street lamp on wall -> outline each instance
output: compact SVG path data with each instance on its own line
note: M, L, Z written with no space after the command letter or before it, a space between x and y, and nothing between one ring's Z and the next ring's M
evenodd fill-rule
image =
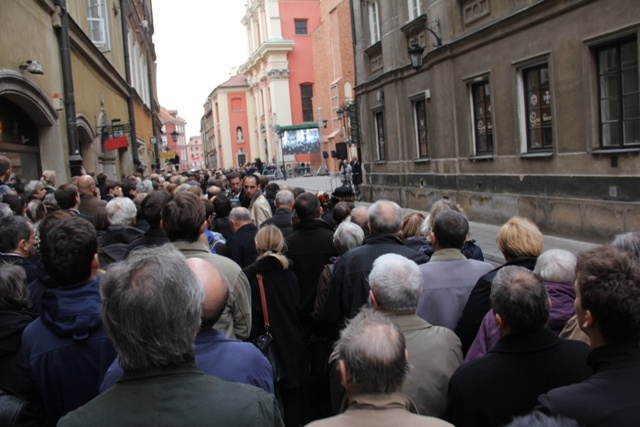
M408 51L412 67L416 70L418 70L422 67L423 63L424 55L424 49L418 42L418 38L414 36L411 41ZM438 48L443 45L442 37L440 37L436 31L428 26L422 28L430 33L435 37L436 41L433 45L433 47ZM435 22L434 27L440 32L440 21L438 17Z
M172 138L173 142L177 142L179 137L179 133L175 130L174 131L170 133L170 134Z

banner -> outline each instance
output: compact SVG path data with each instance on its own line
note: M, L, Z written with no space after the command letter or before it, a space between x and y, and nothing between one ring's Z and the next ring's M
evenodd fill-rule
M128 146L128 141L126 136L121 136L112 139L106 140L104 142L104 146L106 150L111 151L121 148L127 148Z

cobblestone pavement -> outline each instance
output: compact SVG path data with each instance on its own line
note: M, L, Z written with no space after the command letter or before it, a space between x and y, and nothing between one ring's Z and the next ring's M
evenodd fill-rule
M476 239L476 244L482 248L486 260L495 265L499 265L504 263L504 259L500 251L497 246L495 239L500 227L500 226L475 222L470 222L470 229L474 239ZM280 186L285 185L295 187L302 187L309 191L316 192L320 190L330 192L341 185L341 176L306 176L302 177L289 178L287 181L281 180L275 180ZM564 249L576 254L582 251L597 245L589 242L558 237L548 234L544 234L543 250L552 249ZM370 203L362 202L356 204L370 205ZM405 209L405 211L415 211L410 209Z

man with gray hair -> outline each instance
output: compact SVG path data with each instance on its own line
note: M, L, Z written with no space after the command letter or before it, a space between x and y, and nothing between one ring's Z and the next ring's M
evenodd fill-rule
M312 423L309 427L376 426L386 425L437 427L451 426L451 424L436 418L417 415L415 405L404 395L400 393L403 382L409 370L403 333L383 314L364 308L347 326L341 333L340 338L336 344L334 354L337 358L341 381L347 394L343 406L344 410L342 414Z
M402 211L399 205L389 200L380 200L369 207L368 218L370 233L364 240L362 246L353 249L344 254L334 270L332 277L324 314L325 320L339 329L346 319L353 318L368 301L369 293L369 286L366 279L372 268L374 260L383 254L392 253L401 255L419 264L427 262L428 257L422 253L403 244L397 237L401 227Z
M386 254L376 259L369 277L370 293L370 303L373 308L382 312L402 331L405 337L409 363L412 367L411 374L406 379L401 391L409 396L416 405L420 414L444 418L446 410L448 383L452 374L462 363L461 343L457 336L450 330L444 327L433 326L416 315L419 297L422 291L422 276L419 266L405 257L395 254Z
M136 239L145 233L141 230L134 227L136 219L137 211L135 204L131 199L124 197L118 197L113 199L106 204L106 211L110 226L99 239L100 249L99 253L100 267L104 268L114 262L122 260L126 254L128 245Z
M141 424L206 426L213 421L240 426L281 426L282 422L275 398L262 390L251 386L227 382L206 374L194 365L195 356L194 341L200 326L204 296L202 285L187 265L183 256L169 244L161 247L134 251L125 261L114 264L104 277L100 289L103 301L102 316L125 373L112 388L60 420L58 426L104 426Z
M293 231L292 224L292 212L294 204L294 197L292 192L288 190L281 190L276 193L275 202L276 211L273 216L262 223L261 228L267 225L272 224L281 230L283 237L287 238Z
M257 253L255 239L258 229L254 223L250 212L247 208L241 207L234 207L229 214L229 219L234 233L226 240L225 247L229 250L230 258L234 260L242 269L252 264L257 258Z
M586 362L589 347L582 342L561 339L546 327L549 314L549 298L542 280L528 269L517 266L506 266L498 271L493 281L490 296L491 305L494 312L494 319L502 337L498 342L485 356L464 364L455 372L450 380L447 411L449 420L458 427L473 426L500 426L510 422L513 417L527 414L535 408L538 396L554 388L577 383L588 377L591 371Z

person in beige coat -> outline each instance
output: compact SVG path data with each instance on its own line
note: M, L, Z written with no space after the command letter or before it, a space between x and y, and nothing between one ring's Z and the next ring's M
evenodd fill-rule
M361 426L365 427L392 426L444 427L452 425L437 418L416 415L417 410L409 398L399 392L408 371L407 353L403 334L384 314L368 309L363 309L343 330L335 348L341 380L347 394L343 404L343 412L336 416L313 422L308 426L319 427Z

